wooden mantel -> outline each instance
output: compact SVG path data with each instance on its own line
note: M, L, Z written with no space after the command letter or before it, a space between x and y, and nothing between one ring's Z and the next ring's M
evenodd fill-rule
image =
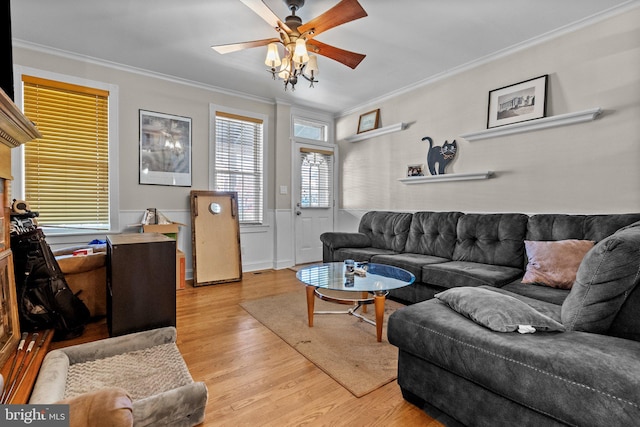
M11 169L11 149L42 136L33 124L4 92L0 89L0 231L0 268L1 278L9 282L2 284L3 288L8 287L9 292L2 297L3 308L9 313L10 320L6 320L4 315L0 321L2 332L2 342L0 342L0 372L6 381L9 381L10 363L18 354L17 349L20 338L20 330L15 280L13 269L13 255L10 249L10 211L11 199L10 195ZM10 398L7 403L26 403L38 372L42 359L46 353L53 334L49 333L46 340L42 342L40 350L25 358L21 357L25 362L22 370L16 367L13 375L16 379L5 391L11 390ZM24 349L19 355L26 356Z
M34 139L42 137L42 136L31 121L26 117L9 97L0 89L0 142L3 142L0 146L0 178L11 179L11 149Z

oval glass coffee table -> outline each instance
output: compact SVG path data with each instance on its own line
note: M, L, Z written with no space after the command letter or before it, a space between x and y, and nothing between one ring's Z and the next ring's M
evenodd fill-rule
M356 263L356 273L364 271L364 275L356 274L347 274L345 264L340 262L309 265L299 270L295 276L306 285L307 297L308 323L312 328L314 314L350 314L376 326L377 341L381 343L385 301L389 290L400 288L412 284L415 280L415 276L406 270L393 266L371 263ZM315 297L331 302L342 304L352 305L353 307L346 311L330 311L314 312ZM365 311L368 304L375 304L375 322L372 321L356 312L362 306ZM349 292L354 293L354 298L344 298L323 293L324 289L329 290Z

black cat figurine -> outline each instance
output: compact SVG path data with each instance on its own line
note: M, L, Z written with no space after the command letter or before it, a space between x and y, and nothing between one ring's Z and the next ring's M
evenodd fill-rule
M446 140L442 146L433 146L433 141L429 136L422 138L422 141L428 140L429 144L429 149L427 155L427 161L428 169L431 175L440 175L445 174L445 168L455 157L457 150L457 144L455 140L450 144ZM438 166L436 171L436 165Z

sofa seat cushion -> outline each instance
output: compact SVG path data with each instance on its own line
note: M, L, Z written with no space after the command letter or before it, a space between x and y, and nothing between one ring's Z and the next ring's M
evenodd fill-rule
M390 265L404 269L414 274L417 282L422 282L422 267L427 264L433 264L451 261L449 259L433 256L409 253L403 253L401 254L395 254L375 255L371 258L371 262L376 263Z
M390 250L371 247L365 248L343 248L335 250L334 255L334 261L339 262L343 261L347 259L352 259L356 261L370 261L373 256L378 255L392 255L398 253Z
M425 265L422 268L422 282L445 288L450 288L464 286L475 286L488 285L500 287L514 280L523 274L523 270L518 268L462 261L449 261L451 262Z
M501 289L520 295L532 298L538 300L554 304L560 307L568 295L570 290L565 289L553 288L546 286L531 284L523 284L520 279L514 281L503 286Z
M402 308L391 315L388 324L388 338L390 343L409 353L445 370L477 384L501 396L570 425L635 425L640 415L640 342L574 331L560 332L540 332L533 334L506 334L492 331L477 324L457 313L441 302L434 299ZM420 376L419 371L409 375Z

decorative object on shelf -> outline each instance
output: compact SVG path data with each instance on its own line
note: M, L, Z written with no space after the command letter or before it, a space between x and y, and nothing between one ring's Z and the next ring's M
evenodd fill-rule
M407 167L407 177L415 177L424 176L424 164L409 164Z
M139 147L139 183L174 186L191 186L191 171L192 167L191 142L192 138L191 129L191 118L178 116L155 112L139 110L139 126L140 130Z
M599 106L588 110L557 115L529 121L512 124L490 129L486 129L459 135L463 138L470 142L478 140L487 139L526 132L544 129L575 124L594 120L602 114L602 110Z
M381 110L377 109L360 115L357 132L358 134L376 129L379 127L379 115L380 111Z
M431 175L442 175L446 173L445 169L451 161L455 158L457 151L457 144L455 140L451 143L446 140L442 146L433 146L433 140L427 136L421 139L423 141L427 140L429 144L429 149L427 153L427 163L428 169Z
M343 0L333 7L317 17L303 25L301 18L295 14L304 4L305 0L284 0L291 13L283 22L262 0L240 0L277 31L280 38L272 38L239 43L212 46L219 54L224 54L255 47L268 46L265 62L274 79L279 78L284 81L285 91L290 86L294 90L300 76L310 82L310 88L317 82L315 78L319 73L316 54L327 57L343 64L353 69L364 59L365 55L340 49L312 39L324 31L368 15L357 0ZM278 42L284 46L284 54L281 61L278 51Z
M493 171L485 171L487 172L467 173L460 173L437 175L433 176L411 177L400 178L397 180L405 184L422 184L442 182L462 181L473 180L485 180L494 177L495 175Z
M489 98L487 128L491 128L519 122L538 119L546 116L546 96L548 75L542 76L498 89L493 90L489 92Z
M405 130L409 125L408 123L402 122L378 128L361 134L350 135L344 138L345 141L350 142L356 142L375 137Z

